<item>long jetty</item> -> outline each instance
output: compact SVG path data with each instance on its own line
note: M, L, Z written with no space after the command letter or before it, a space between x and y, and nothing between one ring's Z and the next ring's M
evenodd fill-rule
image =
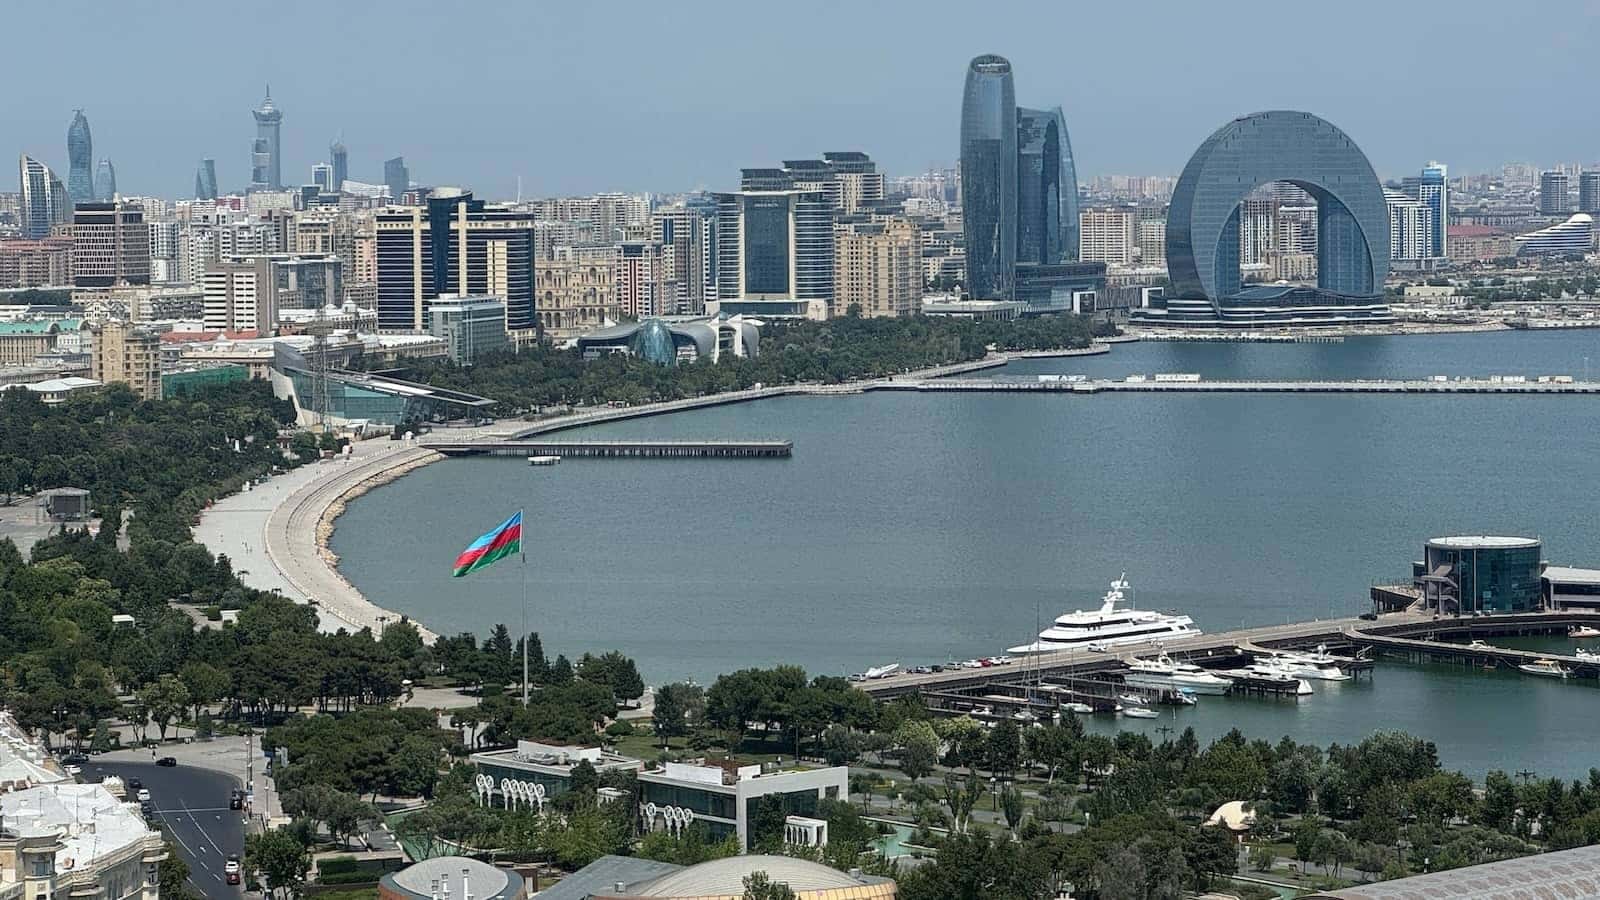
M789 458L793 451L793 442L788 440L729 441L567 441L494 440L435 441L424 439L419 445L449 456L490 455L541 456L584 458L645 458L660 459L683 458Z
M1077 692L1100 696L1093 683L1107 681L1124 671L1127 661L1165 651L1171 657L1210 667L1226 666L1256 653L1278 650L1305 650L1324 644L1329 650L1366 658L1384 656L1478 667L1512 668L1541 658L1560 661L1576 678L1600 678L1600 662L1578 657L1470 644L1471 640L1507 636L1563 634L1574 625L1600 626L1600 612L1562 611L1474 617L1442 617L1410 612L1383 614L1377 621L1343 618L1249 628L1172 640L1164 643L1110 648L1106 653L1081 650L1049 652L1019 658L1008 664L981 668L948 668L939 672L898 674L861 683L859 688L880 700L916 694L943 700L958 693L981 703L1006 703L1002 695L1035 685L1067 685Z
M1119 393L1276 393L1326 394L1343 393L1374 394L1503 394L1600 395L1600 382L1578 381L1529 381L1470 379L1436 380L1362 380L1340 381L1316 380L1158 380L1153 378L1112 380L1108 379L1053 379L1043 380L950 378L920 379L875 381L863 386L863 390L894 390L928 392L1049 393L1080 394Z

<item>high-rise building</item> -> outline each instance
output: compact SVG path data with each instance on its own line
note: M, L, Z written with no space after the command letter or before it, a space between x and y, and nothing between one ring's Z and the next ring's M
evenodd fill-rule
M623 315L616 298L615 282L617 248L613 245L604 247L556 247L551 258L541 260L535 273L538 290L538 316L541 331L552 340L566 340L613 323Z
M1436 230L1432 207L1400 191L1385 189L1385 198L1388 209L1390 253L1390 260L1418 260L1432 256L1434 244L1433 237Z
M428 306L443 293L464 296L492 295L506 299L508 329L536 328L534 292L535 262L535 221L527 212L488 205L465 191L441 187L422 206L380 211L375 218L379 328L394 331L426 331L429 326Z
M356 276L356 248L359 226L355 216L330 207L323 207L297 213L293 222L293 234L289 249L298 254L332 254L340 260L343 268L343 277L346 282L359 280Z
M693 315L702 312L705 298L706 278L705 263L706 259L704 222L700 211L685 204L654 210L651 220L651 241L663 247L668 271L667 276L674 286L676 293L673 312L680 315Z
M1600 213L1600 170L1587 170L1580 173L1579 180L1579 211L1591 214Z
M344 183L348 175L348 152L346 147L342 142L336 140L330 145L329 150L332 172L332 178L331 191L335 192L342 191Z
M1140 265L1144 267L1160 266L1164 268L1166 252L1165 246L1166 222L1164 217L1158 219L1141 217L1137 220L1135 237L1137 244Z
M261 106L252 111L257 127L257 135L253 145L250 190L281 190L283 186L281 176L281 125L283 114L273 103L268 85L266 96Z
M384 183L388 188L391 202L397 204L403 203L405 194L408 190L410 185L409 172L402 157L397 157L384 161Z
M1078 202L1075 169L1063 114L1059 108L1040 110L1018 107L1017 112L1018 139L1017 238L1017 262L1022 263L1047 264L1076 260L1078 248Z
M91 129L83 112L80 108L75 113L67 133L67 144L69 160L68 196L72 202L93 202L96 198L93 180L93 161Z
M94 187L94 201L101 203L110 203L116 199L117 189L116 171L113 162L108 158L101 158L96 171Z
M12 240L0 241L0 289L26 288L68 285L72 283L72 241L64 238L47 238L40 240Z
M863 317L895 317L912 315L920 311L923 285L921 236L917 225L904 219L892 219L882 222L854 222L836 227L834 294L829 310L829 316L843 316L853 309Z
M676 313L677 297L676 286L666 277L670 267L664 246L654 242L629 241L619 244L614 281L617 298L624 315L637 319Z
M885 193L885 179L869 156L859 151L825 152L822 159L785 160L781 168L750 168L741 170L741 191L772 191L793 190L822 192L836 212L850 214L883 202Z
M1130 209L1087 209L1080 212L1080 247L1079 260L1086 262L1102 262L1108 265L1131 265L1134 260L1136 212Z
M218 196L217 180L215 164L215 160L211 158L203 158L197 168L195 186L195 195L197 199L208 200L215 200Z
M203 278L204 302L203 322L208 330L254 331L262 335L271 334L276 327L279 311L287 309L316 309L343 304L343 293L340 261L332 255L272 254L233 258L209 264Z
M1448 169L1445 164L1432 161L1422 169L1416 199L1430 209L1431 218L1427 257L1442 259L1448 256L1447 238L1449 215L1449 198Z
M712 194L717 203L717 299L720 311L759 313L776 317L825 318L834 293L834 209L823 192L794 190L746 191Z
M333 186L334 180L334 173L333 166L328 163L317 163L312 166L311 175L311 184L317 188L323 193L331 193L335 190Z
M160 400L162 396L159 337L154 333L126 322L112 320L104 323L94 334L91 361L91 377L103 383L121 382L128 384L136 396L143 400Z
M1541 172L1539 186L1539 214L1546 216L1563 216L1569 212L1568 192L1570 185L1569 177L1565 172L1557 170Z
M1018 212L1017 114L1011 65L1004 57L985 54L972 60L966 73L961 120L960 172L967 273L967 292L975 299L1009 299L1014 295Z
M75 207L72 226L74 286L82 288L98 288L128 285L148 285L151 280L151 256L148 230L141 206L117 202L78 203Z
M43 163L24 154L19 160L20 195L18 216L22 237L37 240L50 236L52 226L69 222L72 204L59 178Z

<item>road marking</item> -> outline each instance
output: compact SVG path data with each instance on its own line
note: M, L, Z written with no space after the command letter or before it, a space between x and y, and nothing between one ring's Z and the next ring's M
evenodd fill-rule
M205 829L199 827L198 822L191 813L190 818L195 824L197 828L216 851L221 855L226 855L222 849ZM186 812L189 808L184 804Z

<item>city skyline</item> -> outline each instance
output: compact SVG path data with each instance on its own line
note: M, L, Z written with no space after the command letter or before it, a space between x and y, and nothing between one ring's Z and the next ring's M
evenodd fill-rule
M197 80L180 53L146 55L147 78L107 81L51 67L47 46L19 46L20 64L59 75L36 83L0 132L10 148L67 171L61 136L74 108L84 108L101 135L116 144L124 191L174 196L187 194L197 157L217 158L224 191L246 185L254 109L268 80L284 110L282 171L286 185L304 183L337 135L351 148L350 178L378 183L383 159L405 155L419 183L472 185L486 197L512 197L520 174L526 197L617 190L729 189L743 160L785 157L797 146L856 146L872 154L885 172L908 173L954 164L959 83L967 60L984 52L1004 55L1029 76L1029 102L1061 105L1072 130L1081 179L1104 173L1176 173L1190 148L1221 120L1270 108L1314 108L1361 142L1384 177L1410 173L1421 159L1446 159L1457 172L1483 171L1507 160L1581 158L1600 145L1600 125L1551 111L1563 99L1534 88L1582 71L1584 35L1597 27L1572 3L1569 29L1529 33L1539 45L1515 45L1534 65L1452 69L1452 89L1439 90L1437 61L1418 54L1361 66L1367 46L1375 63L1382 33L1428 31L1455 56L1500 54L1498 11L1486 4L1452 9L1450 16L1363 3L1336 21L1316 23L1320 40L1357 49L1345 54L1296 53L1297 13L1253 2L1224 17L1175 7L1154 24L1130 11L1017 5L956 30L935 6L860 10L864 27L837 34L833 58L856 60L851 66L774 67L760 64L799 49L803 35L777 32L761 45L737 44L718 54L680 54L674 67L658 66L661 49L710 43L741 20L729 4L707 4L701 16L647 9L631 11L641 27L619 30L597 10L555 7L450 13L415 6L393 16L366 5L318 11L291 1L257 41L233 51L224 74ZM473 73L440 71L416 93L384 90L378 54L424 53L436 33L474 34ZM160 16L97 9L88 40L183 41L199 20L179 9ZM328 16L327 27L375 34L371 43L303 65L282 53L271 29ZM475 124L470 141L428 129L446 109ZM601 68L581 52L585 36L602 34L620 45ZM184 84L184 104L152 104L142 84ZM1196 67L1191 49L1208 41L1240 48ZM1057 25L1104 39L1075 41L1072 54L1060 54ZM53 8L19 10L22 24L64 14ZM1290 58L1299 69L1292 79L1273 75ZM743 64L748 76L721 80L721 73ZM540 60L538 78L522 69L529 56ZM641 122L654 139L637 140Z

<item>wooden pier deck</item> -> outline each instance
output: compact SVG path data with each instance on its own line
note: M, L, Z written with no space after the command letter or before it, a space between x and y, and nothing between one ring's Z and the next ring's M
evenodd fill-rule
M552 441L507 439L454 441L424 440L419 445L447 455L553 456L565 458L638 459L733 458L777 459L793 456L793 442L788 440L732 441Z

